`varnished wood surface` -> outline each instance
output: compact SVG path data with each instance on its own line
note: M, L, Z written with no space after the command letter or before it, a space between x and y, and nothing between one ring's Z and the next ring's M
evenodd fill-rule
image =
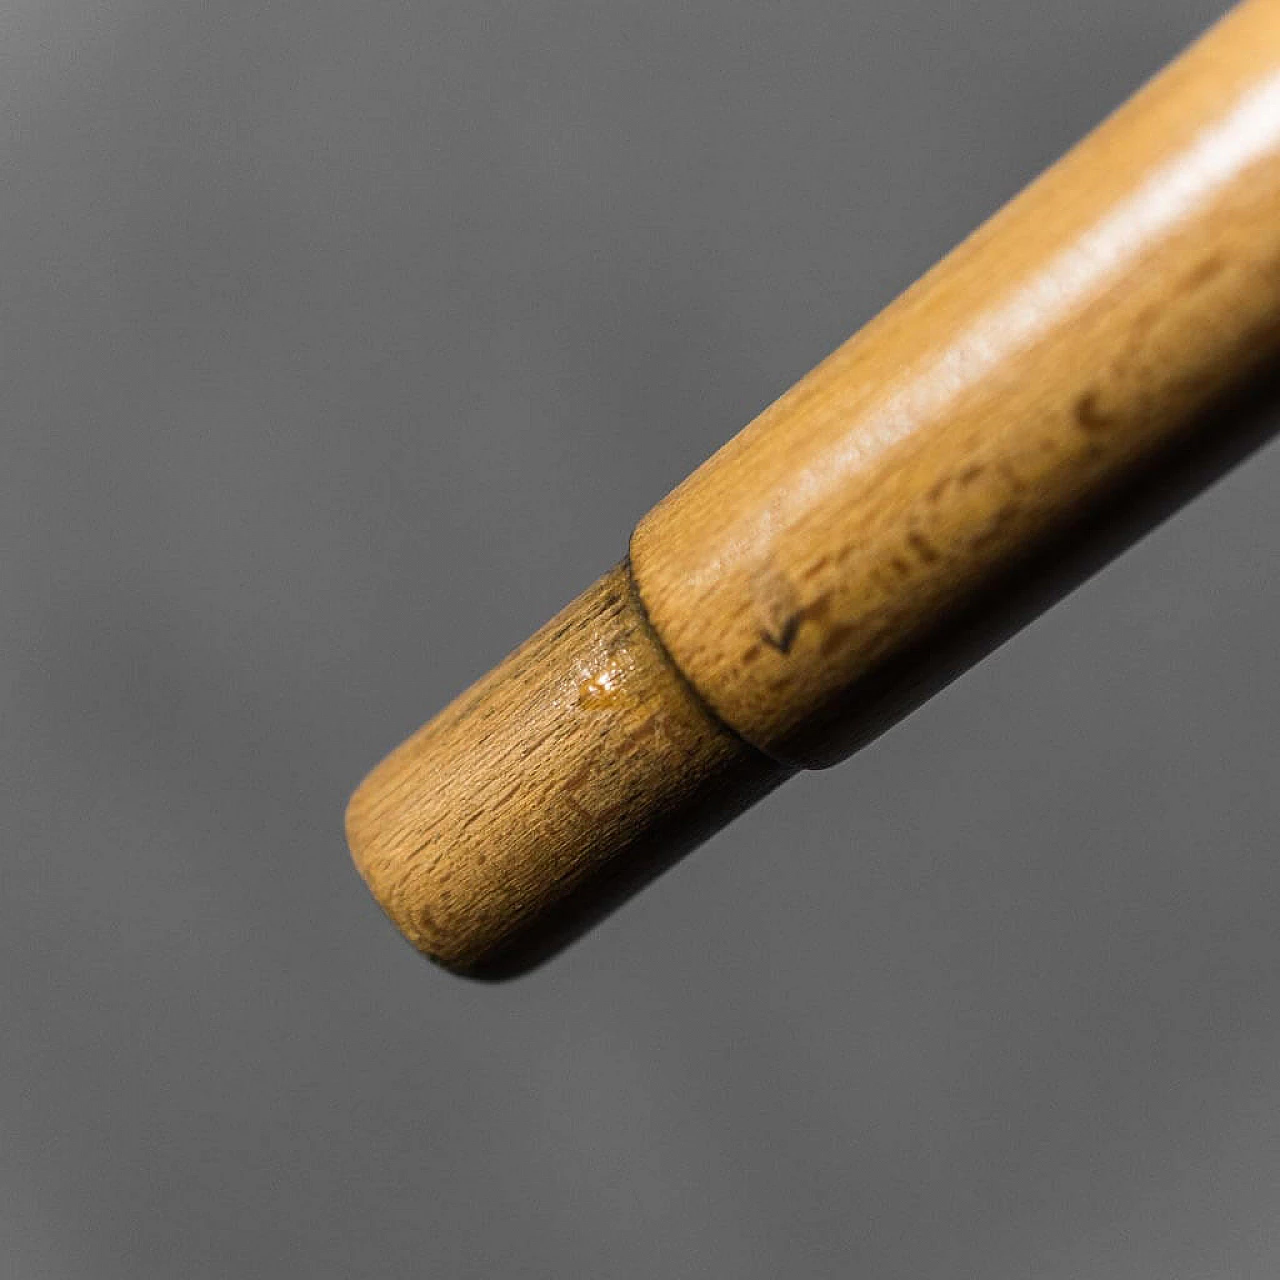
M1213 399L1280 351L1280 1L1254 0L1236 10L1187 54L850 341L782 397L642 521L631 545L636 578L654 624L678 664L720 716L764 751L800 764L830 763L860 740L858 692L909 647L926 661L929 634L1138 464L1177 436Z
M394 752L360 787L348 808L348 835L358 868L389 915L416 946L449 966L472 972L509 970L537 955L800 767L832 763L928 690L930 664L955 664L957 620L993 614L991 599L1048 553L1066 559L1079 522L1179 443L1227 430L1226 401L1262 370L1274 385L1280 345L1280 0L1250 0L710 460L637 526L627 564L605 576L507 661Z

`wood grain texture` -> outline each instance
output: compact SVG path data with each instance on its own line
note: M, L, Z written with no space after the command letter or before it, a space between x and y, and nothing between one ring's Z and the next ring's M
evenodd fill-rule
M501 973L518 968L575 931L617 893L625 893L784 779L788 772L760 755L712 719L658 647L634 599L626 567L612 570L496 669L386 758L354 794L347 811L347 835L357 867L392 920L418 948L452 969Z
M1238 8L1150 86L762 415L643 520L630 547L636 580L655 627L676 662L719 716L765 752L800 765L830 764L884 725L882 716L860 723L860 703L872 704L879 674L908 651L927 663L930 635L1146 460L1177 438L1220 395L1280 351L1280 0L1255 0Z
M1227 419L1214 414L1261 369L1280 386L1280 0L1249 0L886 311L763 414L640 522L629 558L373 771L350 802L347 831L356 862L373 892L412 943L452 968L507 973L538 955L788 776L793 767L828 764L877 731L927 689L929 665L968 650L948 647L962 620L995 617L994 600L1050 550L1061 561L1089 514L1184 441L1209 442Z

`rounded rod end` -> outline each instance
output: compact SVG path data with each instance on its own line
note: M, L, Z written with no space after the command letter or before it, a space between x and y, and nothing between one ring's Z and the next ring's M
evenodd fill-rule
M511 977L538 962L785 779L789 771L750 747L711 716L666 657L637 602L625 563L605 575L517 651L387 757L359 786L346 809L347 837L356 866L390 919L418 949L449 969L481 978Z

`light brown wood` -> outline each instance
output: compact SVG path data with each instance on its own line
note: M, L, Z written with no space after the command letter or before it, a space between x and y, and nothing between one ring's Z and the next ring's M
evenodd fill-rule
M832 763L918 699L936 677L976 651L953 643L963 621L988 617L1033 555L1065 556L1083 517L1182 439L1226 430L1228 420L1211 412L1260 369L1280 369L1280 0L1249 0L886 311L777 402L645 518L634 533L629 562L605 577L497 670L395 752L361 785L348 810L348 835L358 867L395 922L418 947L455 968L494 972L524 963L800 767Z
M655 628L682 671L722 718L766 753L804 765L829 764L882 724L859 725L859 691L909 646L919 649L949 616L1142 460L1181 432L1213 398L1280 349L1280 1L1255 0L1237 9L1186 55L717 454L642 521L631 544L633 571Z
M713 720L656 644L636 603L625 566L610 572L452 706L393 752L360 787L347 809L347 836L360 872L397 926L420 949L451 968L495 975L533 960L608 904L609 893L624 893L784 779L788 774ZM575 888L585 885L590 892L575 902Z

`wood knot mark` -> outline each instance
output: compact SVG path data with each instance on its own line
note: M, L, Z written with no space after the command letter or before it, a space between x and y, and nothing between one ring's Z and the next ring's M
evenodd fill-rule
M1080 395L1076 401L1073 410L1074 419L1077 425L1088 434L1094 434L1106 431L1115 426L1117 421L1114 415L1107 413L1102 407L1098 390L1090 390Z
M913 529L908 532L907 538L908 542L919 558L925 565L933 565L939 563L943 557L938 548L918 529Z
M1225 270L1228 264L1225 254L1215 253L1202 261L1186 276L1183 287L1188 292L1192 292L1204 287L1211 282Z
M799 595L786 576L768 565L752 576L751 593L758 624L758 636L764 644L783 655L790 654L802 626L807 620L821 625L827 621L831 610L832 598L830 592L824 592L807 603L801 603ZM744 652L743 661L749 663L759 656L759 647L753 644Z
M761 640L780 653L788 654L793 646L803 618L803 610L797 592L788 578L772 566L766 564L755 571L750 578L750 592Z

